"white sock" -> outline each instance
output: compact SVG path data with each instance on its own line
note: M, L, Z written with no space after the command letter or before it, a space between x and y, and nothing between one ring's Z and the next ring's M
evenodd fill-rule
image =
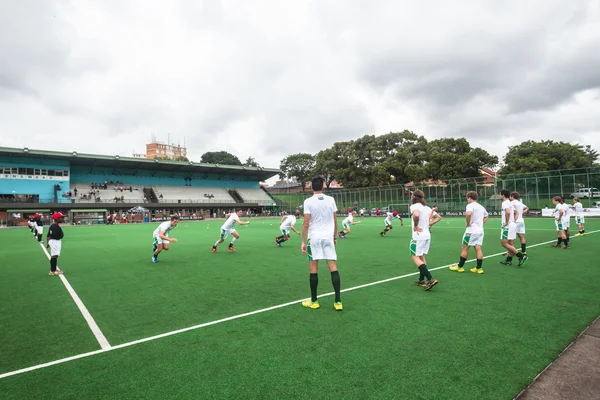
M232 245L236 242L237 238L234 237L231 242L230 245Z
M220 243L218 240L216 243L215 241L214 247L217 247Z

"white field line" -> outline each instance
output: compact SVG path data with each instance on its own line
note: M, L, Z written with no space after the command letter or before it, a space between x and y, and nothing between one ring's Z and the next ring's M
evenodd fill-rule
M124 348L189 331L230 321L297 304L301 303L305 298L293 301L249 312L184 328L177 330L133 341L117 345L104 349L88 352L41 364L5 373L0 375L0 379L52 366L103 353L122 348ZM401 279L419 274L419 272L412 273L374 282L345 289L341 292L346 292L355 290L366 287ZM530 248L545 245L555 242L555 240L544 242L527 246ZM450 264L429 269L431 271L447 268L455 264ZM483 258L489 258L498 256L504 253L497 253L495 254L486 256ZM323 297L334 295L334 291L318 296ZM586 232L589 234L600 232L600 230ZM472 262L476 259L471 259L466 262Z
M111 346L91 315L79 297L70 284L65 276L61 274L59 277L73 299L82 314L84 318L87 322L89 327L103 350L111 349ZM40 245L49 260L51 257L47 250L41 242Z

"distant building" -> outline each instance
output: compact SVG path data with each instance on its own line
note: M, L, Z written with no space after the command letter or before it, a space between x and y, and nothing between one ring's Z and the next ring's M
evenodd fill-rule
M153 159L157 157L166 157L174 159L178 157L187 157L187 149L184 144L184 146L164 143L165 142L156 141L154 137L152 139L152 143L146 144L146 153L134 153L133 156L135 158L140 158Z

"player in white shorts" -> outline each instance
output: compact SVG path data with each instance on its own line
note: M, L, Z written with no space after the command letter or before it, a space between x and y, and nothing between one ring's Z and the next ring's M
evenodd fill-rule
M441 216L433 211L427 204L424 198L424 193L420 190L416 190L413 194L410 208L412 232L412 239L410 243L410 253L412 260L419 270L420 274L419 280L413 283L419 286L423 286L424 290L428 291L439 282L437 279L433 278L427 267L425 256L428 252L430 245L431 234L430 233L430 227L434 225L441 220Z
M566 247L570 246L570 224L571 210L570 206L566 203L564 197L561 197L561 204L564 211L562 223L565 234L567 240Z
M173 238L169 238L168 234L172 230L177 226L179 218L178 216L172 216L170 220L163 222L157 227L153 233L153 252L152 261L157 264L158 260L158 256L163 250L168 251L170 247L170 242L177 242L177 239Z
M278 247L282 247L280 244L290 239L290 230L295 232L296 234L300 234L300 232L296 230L294 226L297 220L297 218L293 215L286 215L288 216L283 216L280 222L280 227L281 236L276 236L276 244Z
M235 253L234 244L240 237L234 226L237 222L241 225L249 225L250 221L245 222L240 220L240 217L243 213L242 209L238 209L235 213L227 214L225 223L222 226L220 232L220 238L215 243L212 247L212 251L215 253L219 252L217 250L218 245L222 243L230 234L234 236L227 249Z
M555 208L553 212L553 216L555 220L555 225L557 233L558 239L556 243L551 246L557 248L562 248L561 244L564 243L566 248L568 248L568 240L563 226L564 214L564 209L562 205L562 198L559 196L553 196L552 201L555 206Z
M37 214L34 214L35 218L34 220L34 224L36 231L34 232L34 236L36 236L38 243L42 243L43 229L44 222L44 218L42 214L36 213Z
M462 242L462 248L459 263L449 268L450 270L458 272L464 272L464 264L466 263L470 246L474 247L476 252L477 262L476 268L473 268L469 271L479 274L483 274L484 270L482 269L483 257L482 247L484 236L484 225L488 218L488 213L484 207L477 202L478 198L478 193L474 191L469 191L466 195L468 204L466 207L466 230Z
M581 236L585 235L585 230L584 225L585 221L584 214L584 209L578 197L573 198L573 206L572 208L574 212L575 216L575 222L578 226L578 233L574 236Z
M309 279L311 298L302 302L302 306L312 309L316 309L320 307L317 297L318 277L318 268L319 260L326 261L329 269L335 294L334 309L338 311L342 311L340 276L336 264L337 256L335 248L337 227L337 208L335 199L322 193L324 182L323 177L317 176L312 181L313 196L304 201L304 218L302 230L302 237L301 252L308 255L310 275Z
M511 202L513 206L517 213L515 223L516 221L516 233L519 238L521 245L521 252L526 255L526 240L525 235L526 231L524 218L523 215L529 211L528 207L520 201L520 194L517 192L511 192L510 197ZM514 240L509 243L514 246Z
M398 219L400 219L401 226L403 226L403 221L396 210L392 211L394 212L388 212L386 213L386 217L384 221L385 225L385 229L381 232L380 231L380 236L385 236L392 228L393 230L393 220L397 218Z
M517 214L513 205L509 199L510 197L510 191L505 189L500 191L500 195L502 200L501 211L502 228L501 231L501 245L508 251L506 260L499 262L504 265L512 265L512 258L516 255L519 260L519 267L527 260L527 256L510 244L510 240L514 240L516 237L516 224L515 222Z
M342 221L342 225L344 229L344 230L339 232L339 237L343 239L345 239L347 235L351 232L351 225L360 224L361 222L359 221L355 222L353 217L356 217L357 213L350 208L348 209L349 213L348 216Z

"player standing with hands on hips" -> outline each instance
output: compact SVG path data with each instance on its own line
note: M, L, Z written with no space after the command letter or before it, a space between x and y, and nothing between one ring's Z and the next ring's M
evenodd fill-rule
M317 297L318 275L318 266L319 260L325 260L328 265L335 294L334 307L338 312L343 310L340 294L340 278L336 263L337 257L335 248L337 228L337 207L334 199L322 193L324 179L319 176L312 179L313 196L304 201L304 220L302 230L302 239L301 252L308 255L310 275L309 280L311 292L311 298L302 302L302 306L314 309L320 308Z

